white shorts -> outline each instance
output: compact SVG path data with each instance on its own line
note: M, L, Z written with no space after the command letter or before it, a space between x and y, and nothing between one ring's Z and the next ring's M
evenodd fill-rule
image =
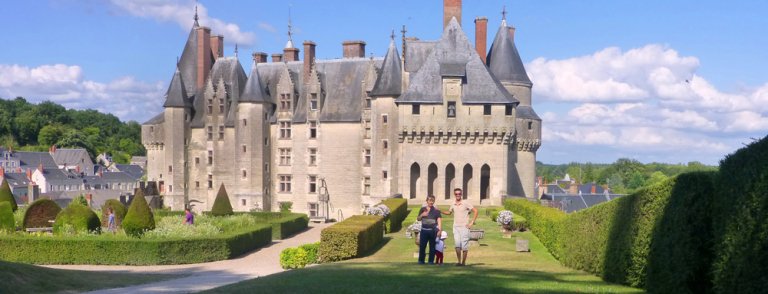
M453 227L453 231L455 244L455 248L459 249L459 248L463 251L467 251L469 248L469 244L470 230L464 226L460 226L462 227Z

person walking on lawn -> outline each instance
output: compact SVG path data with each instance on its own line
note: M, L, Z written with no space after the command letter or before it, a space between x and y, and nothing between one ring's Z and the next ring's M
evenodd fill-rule
M455 201L451 206L448 212L444 212L445 215L451 215L455 213L454 219L453 232L455 244L455 248L457 257L457 266L464 266L468 255L470 231L476 220L478 215L478 210L469 203L462 201L462 189L456 188L454 191ZM469 219L469 215L470 211L474 214L471 221Z

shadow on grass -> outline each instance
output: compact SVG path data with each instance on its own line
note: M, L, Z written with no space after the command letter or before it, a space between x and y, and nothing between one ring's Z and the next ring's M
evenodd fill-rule
M215 289L209 293L252 293L256 291L272 293L300 293L312 288L311 293L394 293L403 292L408 293L425 292L503 293L515 292L538 293L568 293L615 292L619 291L636 292L641 290L609 285L596 278L576 273L551 273L532 271L491 268L478 264L466 267L422 265L411 263L339 263L317 266L299 270L294 270Z

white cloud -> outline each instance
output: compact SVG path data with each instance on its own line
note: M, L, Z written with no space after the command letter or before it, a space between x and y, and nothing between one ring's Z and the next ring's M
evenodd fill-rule
M263 22L259 22L258 24L258 28L268 32L273 33L277 32L277 29L272 25L268 23Z
M35 103L47 100L61 104L68 108L85 109L90 108L114 114L123 120L134 120L142 122L161 110L165 91L163 82L150 83L137 80L129 76L119 78L107 83L102 83L85 79L82 68L76 65L57 64L53 65L43 65L31 68L19 65L0 65L0 97L10 99L20 96Z
M154 19L163 22L169 21L177 23L182 29L187 30L192 27L194 11L196 2L189 0L174 0L170 1L160 0L110 0L115 6L133 15L141 17ZM197 2L199 21L200 25L210 27L213 34L222 34L226 43L248 46L254 45L256 38L253 32L244 31L236 24L227 22L208 16L206 7Z
M714 165L724 155L741 147L740 142L750 137L763 137L768 129L768 83L738 92L722 91L695 72L699 66L699 59L691 56L680 56L676 50L653 44L625 51L613 47L604 49L590 55L559 60L537 58L525 66L533 82L534 108L542 112L544 143L540 152L552 148L551 155L568 154L567 150L586 145L594 154L636 157L670 162L698 160ZM551 106L551 109L542 109L541 105Z

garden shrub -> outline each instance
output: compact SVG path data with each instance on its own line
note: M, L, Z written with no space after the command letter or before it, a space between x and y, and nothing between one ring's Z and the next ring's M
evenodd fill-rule
M237 230L233 232L211 237L152 239L144 238L140 239L108 234L101 235L97 238L90 236L54 236L48 237L0 236L0 260L38 264L98 264L121 265L155 265L200 263L233 258L271 243L271 227L265 223L254 227Z
M98 217L90 208L79 203L73 202L59 213L53 226L53 231L58 234L67 233L67 228L72 228L76 232L100 232L100 222Z
M279 204L280 212L287 213L291 212L293 202L279 202Z
M78 204L88 207L89 205L84 195L81 194L73 198L69 205Z
M306 244L296 247L287 248L282 251L280 255L280 264L283 269L292 269L303 268L310 264L314 264L318 262L317 257L317 252L320 242L314 243Z
M292 213L282 213L280 218L270 219L269 222L272 226L272 239L284 239L290 236L307 228L308 226L309 219L306 214Z
M221 184L220 188L218 192L212 207L211 215L216 216L225 216L233 214L233 210L227 193L224 184Z
M360 256L368 252L380 243L383 239L383 219L381 216L369 215L356 215L322 230L321 235L321 240L318 252L318 257L321 262L333 262Z
M145 231L155 229L155 224L154 217L148 205L141 189L136 189L137 192L133 199L131 204L122 223L122 226L124 230L129 236L140 237Z
M713 218L713 233L715 237L715 255L711 270L713 274L714 290L720 293L754 293L765 292L768 287L768 277L764 272L768 265L768 191L768 141L767 136L729 155L721 161L720 173L716 181L716 191L712 206L714 210Z
M550 252L554 257L559 258L562 256L562 244L560 241L562 228L562 224L566 217L565 213L554 208L544 207L537 203L531 202L525 199L512 199L506 201L504 207L516 214L520 214L527 220L531 230L540 240L544 246L548 248Z
M10 205L13 212L15 212L18 208L17 204L7 181L4 177L0 186L0 203L4 202L8 202Z
M27 209L24 216L23 227L24 229L29 228L34 228L51 227L61 209L54 201L46 198L42 198L34 201Z
M125 216L127 212L125 207L119 200L113 199L109 199L102 205L101 212L102 215L101 220L101 227L108 227L108 220L109 208L112 208L115 216L115 223L116 227L120 227Z
M385 233L397 232L402 228L402 224L403 220L407 217L408 213L407 206L407 200L402 198L392 198L381 201L381 204L385 205L389 210L390 212L385 219L384 223L385 225Z
M496 222L499 214L499 211L496 209L489 209L490 219L491 221Z
M10 202L0 202L0 231L12 232L15 231L16 226L15 225L15 221L13 212Z

